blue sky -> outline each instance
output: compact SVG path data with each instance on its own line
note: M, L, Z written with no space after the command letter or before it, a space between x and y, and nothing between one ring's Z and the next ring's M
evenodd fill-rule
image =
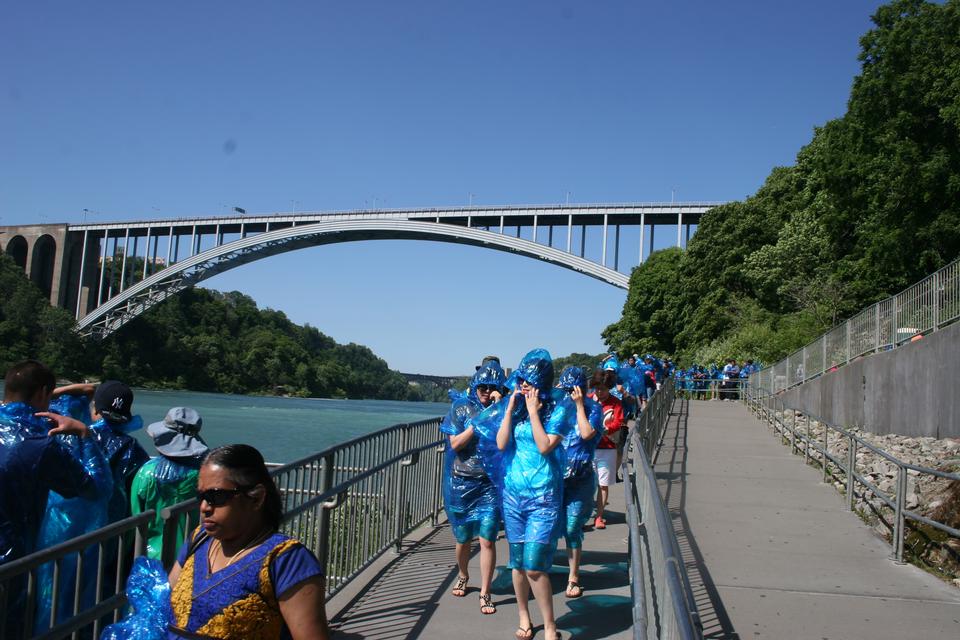
M465 205L530 204L585 202L722 201L751 195L774 166L790 164L818 125L843 114L857 63L858 42L879 2L860 0L686 2L475 2L383 2L7 2L0 20L0 224L80 222L87 208L90 222L220 214L237 205L252 213ZM441 374L468 372L483 354L498 353L513 366L528 348L544 346L556 356L604 350L600 331L619 317L626 293L585 276L532 260L484 249L411 241L382 241L317 247L247 265L206 282L210 288L244 291L264 306L282 310L296 322L312 324L339 341L367 344L397 370Z

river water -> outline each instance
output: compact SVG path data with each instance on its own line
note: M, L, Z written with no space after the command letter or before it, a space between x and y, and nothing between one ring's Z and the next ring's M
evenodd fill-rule
M203 419L201 436L211 448L229 443L245 443L258 447L268 462L289 462L344 441L396 424L441 416L450 406L444 403L359 400L310 399L231 395L177 391L153 391L134 389L133 413L141 416L145 425L162 420L168 409L175 406L188 406L198 411ZM157 455L145 428L133 433L151 455Z

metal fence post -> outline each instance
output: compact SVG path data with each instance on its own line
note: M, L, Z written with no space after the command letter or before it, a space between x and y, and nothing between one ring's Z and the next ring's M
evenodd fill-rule
M821 343L822 355L821 369L820 373L823 374L827 371L828 367L827 362L827 343L825 335L820 338Z
M845 345L844 364L848 364L851 359L851 351L850 347L851 343L851 323L848 319L845 323Z
M932 331L937 331L939 327L940 294L943 271L942 269L933 274L932 283Z
M874 305L875 315L875 340L874 353L879 353L880 349L881 341L881 332L880 309L880 304L879 302Z
M848 504L850 510L854 510L855 502L855 473L857 442L852 433L849 437L848 452L847 482Z
M395 508L395 552L399 553L402 548L402 544L406 511L405 479L404 466L402 462L394 466L398 475L396 483L396 493L394 506ZM406 424L400 433L400 452L406 451L408 444L408 429Z
M893 537L893 545L894 561L898 564L903 564L904 536L905 519L903 514L906 498L906 483L907 475L906 468L898 464L898 486L896 500L896 508Z
M319 507L317 530L318 539L317 546L317 554L320 560L327 566L329 566L329 549L330 527L331 511L322 504ZM323 458L319 489L320 496L332 487L333 483L334 473L334 457L332 453Z
M828 458L829 442L829 428L824 422L823 426L824 434L824 448L822 460L823 483L827 483L828 479L828 464L829 456ZM808 415L808 421L810 418Z

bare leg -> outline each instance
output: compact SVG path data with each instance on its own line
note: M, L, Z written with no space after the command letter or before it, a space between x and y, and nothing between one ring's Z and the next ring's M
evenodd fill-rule
M471 547L471 542L465 543L457 543L455 552L459 573L459 577L464 578L469 578L468 566ZM466 589L457 589L458 581L453 590L453 595L458 596L462 596L466 594ZM464 580L464 588L466 583Z
M516 597L519 614L519 625L520 629L530 629L532 626L528 607L529 593L530 588L527 577L523 571L516 569L512 569L512 579ZM532 638L532 632L527 636Z
M479 538L480 546L480 568L481 576L480 595L489 593L496 565L496 550L495 543L482 538Z
M597 517L603 520L604 512L604 508L607 502L609 491L609 487L605 486L598 486L597 503Z
M552 596L552 589L549 578L544 572L536 571L526 571L526 577L529 582L543 619L545 640L554 640L556 636L556 623L554 618L554 614Z
M581 553L582 549L580 547L572 548L568 547L569 566L568 583L579 584L579 570L581 559ZM577 597L577 594L583 590L575 589L572 594L569 584L567 585L566 595L569 597Z

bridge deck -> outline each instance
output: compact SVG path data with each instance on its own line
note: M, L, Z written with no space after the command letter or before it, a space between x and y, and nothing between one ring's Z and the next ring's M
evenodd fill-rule
M850 511L833 487L821 483L819 473L793 454L739 403L678 400L674 419L655 467L674 521L707 638L828 638L833 639L960 638L960 591L910 565L899 566L889 560L890 548Z

